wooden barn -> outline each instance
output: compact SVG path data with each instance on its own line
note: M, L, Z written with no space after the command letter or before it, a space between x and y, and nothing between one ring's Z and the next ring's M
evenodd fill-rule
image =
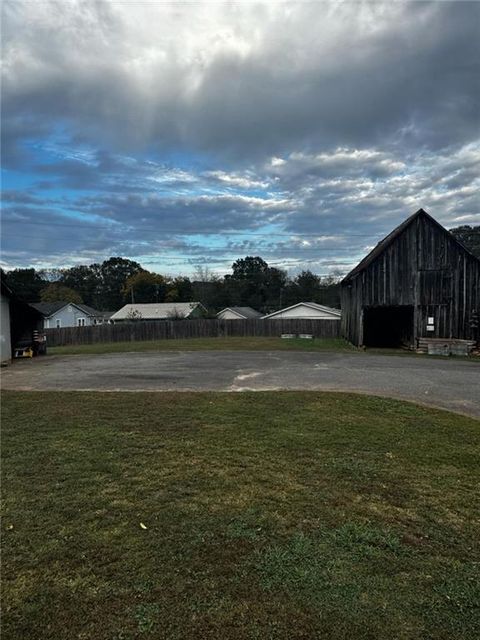
M407 346L416 349L423 338L454 339L474 339L474 314L480 312L480 261L424 210L420 209L390 233L343 279L341 288L342 310L342 330L344 337L355 345L388 347Z

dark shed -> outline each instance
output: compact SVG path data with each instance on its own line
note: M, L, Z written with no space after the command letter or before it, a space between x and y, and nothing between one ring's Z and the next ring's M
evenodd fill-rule
M28 304L18 299L16 295L5 282L2 276L0 283L2 302L8 301L8 313L2 313L2 338L9 341L8 349L4 344L2 351L2 360L9 360L12 356L16 347L23 342L32 343L34 331L41 330L43 322L43 316Z
M343 279L341 287L343 336L355 345L378 346L398 346L403 344L416 347L420 338L473 339L472 312L480 312L480 260L473 255L450 233L421 208L390 233Z

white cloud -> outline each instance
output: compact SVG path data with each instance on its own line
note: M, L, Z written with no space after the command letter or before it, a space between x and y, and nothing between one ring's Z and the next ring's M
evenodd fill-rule
M218 259L225 233L250 234L251 243L230 245L228 250L268 251L272 260L339 268L348 263L344 247L351 247L351 260L421 206L447 225L479 221L479 185L478 99L475 62L479 52L477 23L479 3L303 2L215 3L101 2L94 0L27 2L13 0L3 4L3 161L31 185L11 193L4 212L13 239L6 238L9 261L100 259L108 252L183 254L199 257L195 234L218 234L218 240L204 247L204 259ZM64 227L53 223L69 214L90 222L75 235L75 259ZM110 220L123 230L124 236L99 232ZM52 223L53 231L42 235L39 220ZM180 236L186 245L175 244Z

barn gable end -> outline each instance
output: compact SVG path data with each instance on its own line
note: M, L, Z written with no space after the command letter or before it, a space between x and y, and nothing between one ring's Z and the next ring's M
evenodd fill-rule
M420 209L382 240L342 281L342 334L355 345L397 346L402 343L415 347L419 338L473 338L470 323L472 311L480 311L480 261L474 256L424 210Z

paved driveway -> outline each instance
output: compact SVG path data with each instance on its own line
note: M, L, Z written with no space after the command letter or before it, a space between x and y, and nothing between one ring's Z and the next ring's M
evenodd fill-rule
M2 387L6 389L62 390L189 391L217 390L221 391L272 390L278 389L355 391L402 398L429 404L465 413L480 418L480 363L454 359L450 360L401 356L376 355L360 353L302 352L254 352L197 351L193 352L159 352L74 356L48 356L32 360L20 361L2 371Z

